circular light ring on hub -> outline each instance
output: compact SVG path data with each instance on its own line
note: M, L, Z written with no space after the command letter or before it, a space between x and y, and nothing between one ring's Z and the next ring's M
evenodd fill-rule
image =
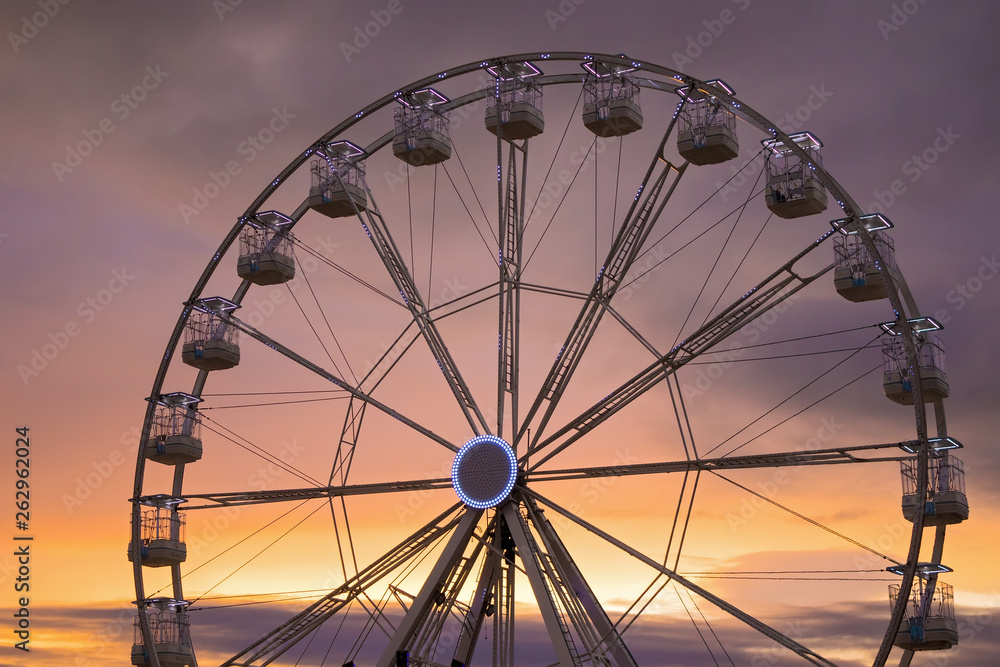
M470 439L457 453L452 468L452 480L454 489L461 500L468 506L479 509L495 507L508 497L514 486L517 476L517 459L510 445L502 439L493 435L483 435Z

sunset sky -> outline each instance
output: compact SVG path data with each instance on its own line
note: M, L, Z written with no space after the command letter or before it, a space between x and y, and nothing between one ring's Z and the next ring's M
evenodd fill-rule
M622 54L707 79L721 78L749 105L787 131L810 130L824 142L823 164L863 209L891 217L897 262L922 313L942 321L951 394L946 402L948 433L962 442L971 518L948 531L944 554L962 631L958 649L914 658L913 665L987 665L1000 650L1000 581L995 567L1000 544L997 359L1000 237L995 222L996 90L1000 9L993 2L724 0L667 3L597 0L470 2L346 2L231 0L185 4L8 0L0 9L6 52L0 63L3 127L0 274L6 279L0 368L8 449L2 488L8 542L0 558L0 667L128 664L135 590L126 550L139 435L154 376L186 298L236 220L283 168L333 127L373 101L428 75L497 56L550 50ZM744 364L717 353L677 375L700 452L748 454L896 442L914 437L913 411L883 397L878 370L802 414L796 412L881 363L877 342L786 406L770 408L841 359L876 338L875 324L893 319L888 302L853 304L837 296L827 274L775 316L734 335L741 347L851 329L835 337L736 352L735 358L825 352ZM889 614L887 561L760 501L719 476L702 474L678 571L843 666L870 665ZM740 125L741 153L732 163L688 169L615 307L662 352L708 317L712 301L731 302L826 231L841 213L834 198L817 217L769 220L761 195L748 202L704 296L682 326L734 219L699 240L696 235L757 192L758 167L661 244L657 240L759 152L761 134ZM315 501L278 520L293 505L255 506L189 515L185 594L211 610L192 612L200 665L219 663L344 579L328 508ZM240 367L211 374L205 392L205 457L186 471L186 492L304 488L327 482L347 403L329 384L244 335ZM646 127L634 137L611 141L593 160L594 136L570 118L579 88L553 85L545 93L546 131L534 145L527 196L542 208L529 224L531 282L586 292L636 188L678 99L673 93L641 92ZM483 127L481 102L451 122L458 154L441 169L406 170L387 147L369 160L366 174L395 240L431 307L464 296L496 280L495 252L468 219L496 221L495 140ZM238 315L321 365L360 375L370 369L408 322L406 310L315 261L302 247L296 286L253 287ZM898 463L748 470L726 476L893 559L905 560L910 526L901 516ZM681 475L541 482L531 488L661 562L681 491ZM549 470L685 459L666 382L546 465ZM453 453L370 407L351 480L358 483L449 477ZM373 395L459 446L474 435L420 340ZM359 565L370 561L457 501L450 489L347 501ZM650 353L607 316L552 422L565 423L650 363ZM666 588L626 637L642 665L706 665L713 661L686 614L692 601ZM653 571L546 510L611 616L626 609L655 577ZM441 333L485 412L496 413L496 298L440 322ZM522 418L578 312L580 300L534 293L522 304ZM294 230L299 242L385 292L395 291L357 220L308 213ZM699 606L736 664L805 664L710 605ZM30 654L13 649L17 535L31 540ZM553 660L527 581L518 581L522 664L543 665ZM31 428L31 529L15 529L15 428ZM261 209L292 213L308 193L306 166ZM235 244L202 294L230 298L237 287ZM830 581L742 579L721 572L850 572ZM392 105L344 136L364 146L391 129ZM281 470L219 434L228 428L290 466ZM163 391L190 391L196 374L175 360ZM148 463L143 493L169 493L169 470ZM227 607L252 595L298 592L297 601ZM560 172L580 178L559 208L541 197L560 189ZM440 86L452 98L482 86L472 75ZM832 260L828 242L804 263L814 272ZM152 571L146 593L166 587L169 573ZM243 569L243 563L302 519L303 523ZM426 563L400 586L415 594ZM691 247L661 267L653 264L690 240ZM359 616L349 616L344 630L358 632ZM325 315L343 353L331 347ZM595 247L595 182L600 221ZM740 261L761 228L760 245Z

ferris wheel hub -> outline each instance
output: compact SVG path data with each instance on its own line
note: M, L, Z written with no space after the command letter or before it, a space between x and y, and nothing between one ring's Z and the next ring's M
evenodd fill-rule
M501 438L493 435L479 435L470 440L457 452L452 468L452 480L454 489L461 500L468 506L480 509L495 507L508 497L514 486L517 475L517 459L510 445Z

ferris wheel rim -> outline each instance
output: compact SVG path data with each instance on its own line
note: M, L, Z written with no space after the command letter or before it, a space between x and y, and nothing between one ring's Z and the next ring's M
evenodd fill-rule
M160 396L166 371L178 347L180 336L197 299L201 297L206 283L236 240L246 221L257 214L263 204L288 177L302 166L317 149L343 134L369 113L390 104L399 96L445 78L451 78L483 69L489 64L522 60L582 60L591 59L609 62L628 61L647 71L671 76L683 85L703 85L704 82L671 69L643 61L602 54L560 52L555 54L536 53L518 54L473 62L448 71L420 79L370 104L323 135L284 169L261 193L239 218L204 271L182 312L156 376L144 419L143 438L148 437L156 404L156 397ZM820 164L816 169L849 217L860 215L853 201ZM133 499L133 541L139 541L138 517L141 506L137 501L141 497L142 473L145 464L140 448ZM904 304L896 290L892 288L890 299L898 316L914 315L915 305ZM142 566L137 558L133 564L136 578L137 596L141 599ZM719 94L720 98L739 107L743 113L757 114L734 97L727 99L725 94ZM290 217L297 223L310 207L304 201ZM209 372L201 371L193 395L199 395ZM249 283L244 282L233 299L238 304L249 289ZM779 128L768 127L772 134L781 138L788 138ZM922 521L914 521L913 535L923 531ZM867 243L872 243L868 231L862 227L860 233ZM915 376L916 396L920 396L920 376ZM917 400L914 408L918 413L923 410L923 401ZM926 433L919 433L921 419L918 415L918 436L926 440ZM926 451L924 447L921 466L926 467ZM888 275L889 282L895 280L897 276ZM144 615L144 607L140 605L140 616ZM901 289L908 295L904 282ZM916 353L908 350L909 356Z

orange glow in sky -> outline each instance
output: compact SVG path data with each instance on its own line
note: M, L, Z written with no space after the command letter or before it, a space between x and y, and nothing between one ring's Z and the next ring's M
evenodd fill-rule
M127 556L131 495L181 494L187 554L180 568L142 568L144 596L187 599L200 665L220 663L379 558L459 501L450 483L455 450L480 432L500 433L523 457L532 443L553 441L522 459L523 480L612 621L621 618L640 664L704 664L730 647L736 664L798 664L744 624L586 528L595 527L841 665L870 665L890 615L887 566L906 561L912 526L901 514L901 448L864 449L853 463L749 467L725 464L744 457L895 444L916 438L916 412L885 398L879 323L896 317L887 298L852 304L833 288L831 238L785 267L844 214L832 188L824 212L791 220L772 215L764 203L763 132L741 117L738 158L722 164L688 165L678 152L675 128L658 149L680 101L666 75L638 68L643 128L625 137L599 138L581 123L584 69L554 57L534 62L547 75L565 75L544 88L545 131L515 148L517 193L504 193L510 147L484 129L486 71L451 77L447 68L488 55L589 44L702 77L724 76L742 100L787 133L808 129L824 139L823 165L861 209L890 217L907 313L932 315L944 324L951 394L942 410L927 405L928 432L961 440L970 520L947 528L943 553L963 635L954 664L982 664L998 634L991 619L1000 601L993 564L1000 543L995 426L996 241L984 154L994 154L983 106L946 104L926 82L944 78L969 91L990 75L965 32L997 21L996 8L923 6L900 22L866 2L812 10L809 35L779 2L724 2L725 10L617 5L514 3L489 20L475 7L454 2L443 14L412 4L277 9L226 1L227 11L183 9L151 17L122 2L106 15L71 3L35 26L39 4L11 3L2 9L15 55L0 66L8 104L0 251L6 271L3 387L7 433L29 426L31 511L30 653L15 649L17 554L0 555L0 607L8 620L0 649L0 667L106 664L129 660L137 586ZM331 624L273 664L342 664L376 605L397 625L445 548L446 537L387 571L352 607L337 638ZM432 86L449 99L451 157L437 166L409 167L392 152L396 103L358 111L409 82L440 72ZM540 392L552 365L576 352L565 346L596 279L611 280L620 265L606 261L634 201L637 217L661 169L669 176L623 280L563 386ZM165 343L196 297L240 300L239 365L202 377ZM245 289L236 269L242 242L231 228L269 184L278 184L255 209L293 217L295 280ZM370 217L326 216L305 206L318 136L362 145ZM181 469L139 457L151 390L198 394L203 455ZM523 205L516 388L498 392L503 329L499 302L500 212L509 200ZM703 342L695 333L715 316L786 278L777 307L721 333L718 343L664 380L637 382ZM523 561L515 579L522 665L555 662ZM463 552L468 575L456 599L470 606L496 511L489 509ZM415 318L378 249L381 229L426 309ZM225 506L202 495L313 490L282 502ZM416 482L417 486L329 499L314 491L326 486ZM387 639L376 627L357 654L360 664ZM924 532L920 561L937 560L931 527ZM447 382L453 363L468 390L468 402ZM639 465L672 463L672 471L624 475ZM632 384L637 396L617 412L617 388ZM345 384L371 397L362 418ZM478 646L490 651L495 627L488 616ZM842 34L861 34L857 53L844 53ZM762 34L782 35L772 52L758 48ZM323 135L344 118L358 121L336 137ZM465 613L461 605L442 621L443 634ZM2 493L14 496L14 471Z

